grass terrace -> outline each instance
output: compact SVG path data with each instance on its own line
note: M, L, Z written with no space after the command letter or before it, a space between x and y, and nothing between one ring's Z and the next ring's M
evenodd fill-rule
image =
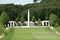
M0 39L0 40L60 40L60 36L54 33L53 31L50 30L47 26L46 28L15 28L13 32L9 34L6 38L2 38L2 39ZM14 32L14 33L13 33Z
M60 31L60 26L56 27L55 28L59 33Z

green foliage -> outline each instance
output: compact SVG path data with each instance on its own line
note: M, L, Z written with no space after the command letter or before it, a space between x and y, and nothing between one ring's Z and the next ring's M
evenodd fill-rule
M45 19L49 20L49 16L51 13L56 14L59 18L60 21L60 0L43 0L39 3L34 3L21 6L23 5L19 5L9 4L0 4L0 16L3 11L4 11L8 14L9 18L10 21L14 20L18 17L19 18L21 18L22 15L27 22L27 9L30 9L30 12L31 16L30 14L31 18L29 19L32 19L32 16L36 16L35 17L37 21L39 17L41 20L47 20Z
M10 29L4 32L5 33L5 37L0 39L1 40L11 40L13 36L14 32L14 28L10 28Z
M12 28L9 29L4 31L4 33L6 36L10 34L10 33L14 31L14 29Z
M36 19L33 15L32 20L35 24Z
M60 26L56 27L55 26L55 30L59 32L60 32Z
M14 20L17 22L19 22L20 21L18 17Z
M8 14L7 16L6 12L4 12L1 14L0 21L0 22L4 24L4 25L8 23L9 19Z
M20 19L21 23L24 23L25 21L25 20L22 16Z
M40 25L41 27L41 19L38 19L38 23L37 21L39 27Z
M33 2L37 2L39 0L33 0Z
M3 24L0 23L0 34L5 32L3 31L5 30Z
M51 13L49 21L51 25L52 23L52 26L54 26L58 25L58 19L57 15L53 14L52 15Z
M58 19L58 24L60 27L60 19Z

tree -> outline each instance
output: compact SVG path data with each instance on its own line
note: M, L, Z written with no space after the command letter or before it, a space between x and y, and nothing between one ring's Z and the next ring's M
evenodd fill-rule
M33 0L33 2L37 2L39 0Z
M17 22L19 22L20 21L18 17L14 20Z
M37 24L38 22L38 26L41 26L41 19L39 17Z
M4 29L5 31L3 24L2 25L0 21L0 34L4 33Z
M57 15L53 14L51 14L50 17L49 21L52 26L56 26L58 23L58 19Z
M35 24L36 19L33 15L32 20Z
M0 21L3 25L7 25L9 21L9 17L6 12L2 12L0 19Z
M60 27L60 19L58 19L58 24Z
M22 16L20 19L21 23L24 23L25 21L25 20Z
M15 20L17 27L19 24L20 18L19 20L18 16Z

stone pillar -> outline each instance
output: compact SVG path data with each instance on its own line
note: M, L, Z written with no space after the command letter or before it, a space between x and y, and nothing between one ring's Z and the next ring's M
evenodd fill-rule
M16 23L17 28L18 26L18 24Z
M42 22L42 26L44 26L44 22Z
M6 25L9 27L9 24Z
M48 27L47 22L44 22L46 23L46 27L47 25Z
M11 23L12 22L8 22L10 23L10 28L12 26Z
M10 24L12 27L12 22Z
M48 26L50 26L50 23L48 21Z
M13 28L15 26L13 21Z

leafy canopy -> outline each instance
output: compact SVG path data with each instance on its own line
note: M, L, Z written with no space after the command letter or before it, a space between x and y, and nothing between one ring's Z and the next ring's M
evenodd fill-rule
M53 27L54 26L57 24L58 24L58 18L55 14L51 14L50 16L49 23L50 21L50 25L51 23Z
M0 22L4 24L4 25L8 23L9 19L9 17L6 12L2 12L0 19Z
M32 20L35 24L36 19L33 15Z

